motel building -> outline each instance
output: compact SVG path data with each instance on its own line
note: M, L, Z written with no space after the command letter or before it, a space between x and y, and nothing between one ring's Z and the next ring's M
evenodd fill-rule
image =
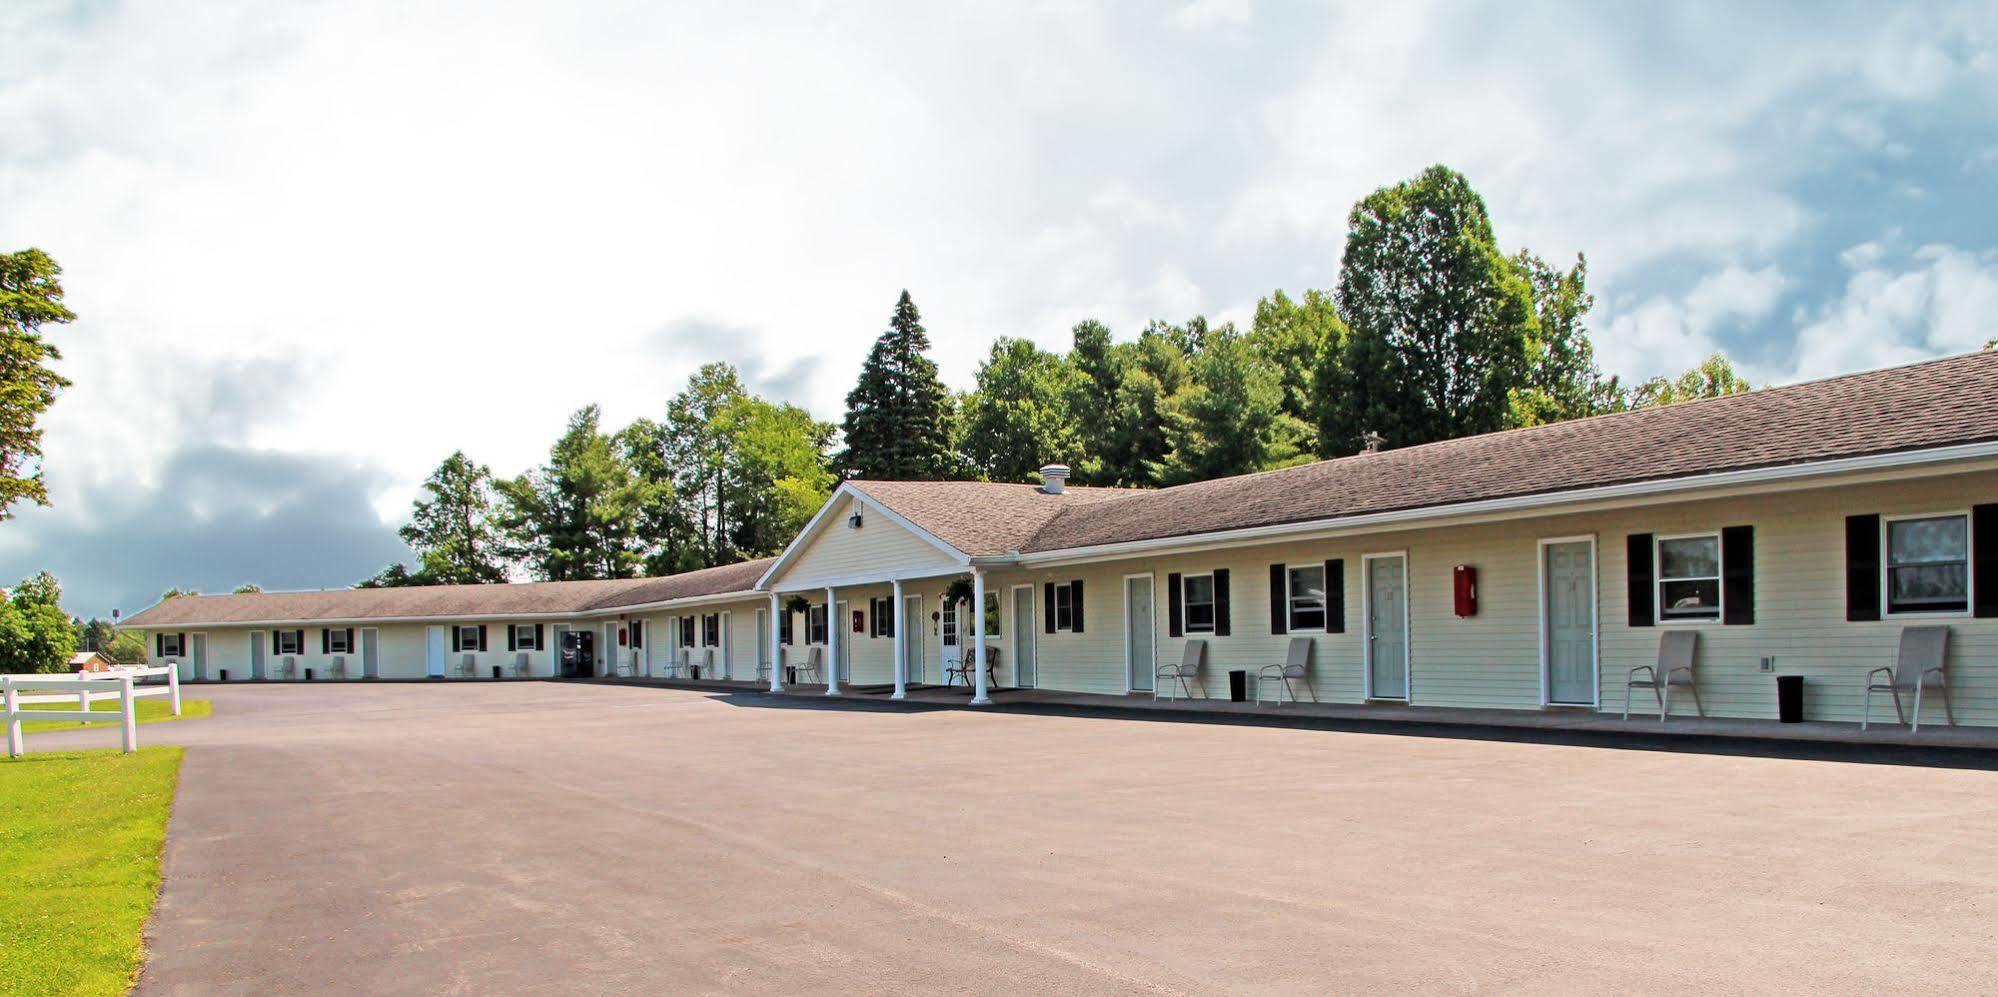
M1159 490L1068 487L1063 466L1048 465L1041 483L846 481L779 557L658 579L178 597L131 617L160 659L194 682L623 677L728 682L833 695L967 685L971 703L987 703L994 689L1227 699L1231 670L1258 675L1291 665L1275 696L1330 703L1605 713L1656 716L1663 690L1631 682L1668 674L1673 715L1776 719L1779 676L1802 676L1809 720L1859 722L1871 683L1871 722L1890 724L1919 697L1922 724L1998 725L1998 352L1985 352L1749 393L1343 458Z

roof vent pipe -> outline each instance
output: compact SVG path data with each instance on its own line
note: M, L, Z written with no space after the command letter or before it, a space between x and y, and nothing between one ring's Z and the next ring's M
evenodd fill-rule
M1361 436L1365 453L1376 453L1380 452L1385 442L1384 437L1376 432L1368 431Z
M1066 481L1070 474L1070 466L1060 463L1051 463L1039 468L1043 478L1042 491L1047 494L1063 494Z

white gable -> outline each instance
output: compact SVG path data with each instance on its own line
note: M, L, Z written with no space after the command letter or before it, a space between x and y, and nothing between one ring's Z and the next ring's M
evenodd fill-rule
M819 516L816 530L809 529L768 578L768 587L794 589L940 574L964 568L965 561L935 540L909 529L879 508L845 493L838 495ZM852 528L849 520L857 509L861 516L860 528Z

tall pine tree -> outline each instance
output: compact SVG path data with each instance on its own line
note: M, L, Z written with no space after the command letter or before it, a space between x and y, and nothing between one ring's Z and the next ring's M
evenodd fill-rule
M953 476L957 469L950 439L951 397L941 382L936 365L927 355L930 344L910 295L903 290L888 329L875 342L854 389L847 395L847 411L843 424L845 447L838 460L839 467L849 476L885 480L942 480Z

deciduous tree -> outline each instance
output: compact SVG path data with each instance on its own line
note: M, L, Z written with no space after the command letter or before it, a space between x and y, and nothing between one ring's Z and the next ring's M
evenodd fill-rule
M78 644L77 630L60 607L61 590L54 576L42 571L17 585L0 606L0 672L25 673L49 673L66 671Z
M1365 432L1378 432L1396 447L1498 430L1505 426L1513 393L1526 384L1536 319L1531 287L1498 248L1485 203L1460 173L1435 165L1412 180L1374 191L1352 210L1337 294L1339 311L1350 329L1344 346L1316 380L1329 401L1321 416L1319 450L1327 455L1355 452Z
M1082 428L1071 406L1074 399L1083 394L1084 377L1061 356L1041 349L1029 340L1000 337L976 372L976 385L961 408L959 449L967 462L985 478L1001 481L1032 481L1039 467L1050 461L1079 464L1083 453Z
M1641 385L1633 393L1633 407L1652 407L1700 399L1713 398L1750 391L1754 387L1737 372L1730 361L1723 354L1716 353L1675 378L1655 377Z

